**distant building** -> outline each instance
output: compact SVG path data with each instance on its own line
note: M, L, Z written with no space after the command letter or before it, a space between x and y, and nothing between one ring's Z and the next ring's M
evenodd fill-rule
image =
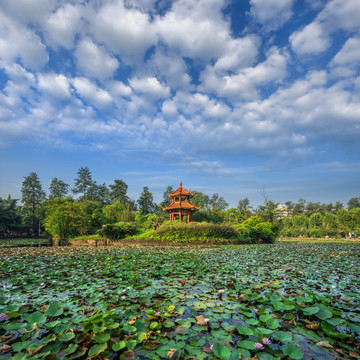
M293 212L292 213L292 209L289 209L286 205L280 204L279 204L276 209L276 213L275 214L276 218L281 219L288 217L291 217Z

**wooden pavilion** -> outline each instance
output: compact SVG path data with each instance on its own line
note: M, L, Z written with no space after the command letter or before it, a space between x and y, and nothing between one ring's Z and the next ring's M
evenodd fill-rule
M173 192L166 195L172 200L171 204L165 207L162 207L163 211L167 211L170 216L170 221L178 220L183 221L183 217L187 217L187 223L193 222L193 213L201 208L201 206L197 207L189 202L189 199L194 196L195 192L191 193L191 190L187 190L182 187L182 182L180 182L180 187Z

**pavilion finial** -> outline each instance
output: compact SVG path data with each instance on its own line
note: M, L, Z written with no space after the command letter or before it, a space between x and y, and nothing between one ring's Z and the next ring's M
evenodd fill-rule
M180 182L180 187L182 187L182 182Z

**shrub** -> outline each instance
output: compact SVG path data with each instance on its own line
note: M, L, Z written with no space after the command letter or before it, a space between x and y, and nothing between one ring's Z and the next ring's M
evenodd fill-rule
M238 234L236 230L230 226L206 223L189 223L191 224L173 221L166 221L158 229L151 232L149 236L152 239L163 241L192 242L192 241L207 242L221 242L224 240L238 240Z
M254 243L264 242L265 243L274 243L279 232L278 225L267 221L264 221L257 217L253 216L241 224L234 227L240 235L247 241Z
M98 234L111 240L117 240L126 238L127 236L131 236L135 234L137 230L136 226L130 223L124 222L119 222L115 224L108 224L103 226L103 228L98 231Z

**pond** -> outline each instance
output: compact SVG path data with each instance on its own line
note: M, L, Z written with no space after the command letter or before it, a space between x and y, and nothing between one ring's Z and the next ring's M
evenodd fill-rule
M360 313L360 279L359 274L360 246L356 243L278 243L261 245L223 246L210 249L195 246L178 248L162 247L145 248L93 247L6 248L1 250L0 338L3 343L0 349L2 357L15 359L84 359L88 358L109 359L223 359L256 358L261 360L282 358L299 359L331 359L359 357Z

